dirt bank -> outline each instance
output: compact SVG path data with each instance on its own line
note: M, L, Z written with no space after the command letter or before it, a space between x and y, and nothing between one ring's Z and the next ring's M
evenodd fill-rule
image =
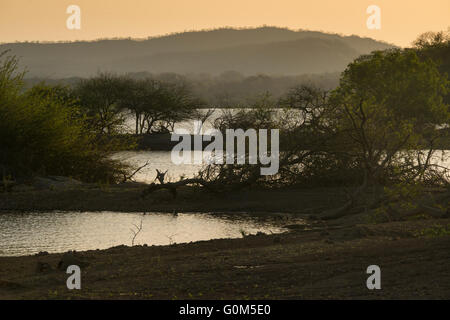
M263 235L231 240L219 240L159 247L119 247L101 251L76 252L75 257L87 265L82 268L82 289L70 291L64 286L68 275L56 268L62 254L21 257L0 257L0 299L74 299L78 298L135 299L293 299L311 298L412 299L450 299L450 219L409 221L342 227L332 227L322 224L312 231L297 230L283 235ZM373 264L380 265L382 274L382 290L369 291L366 287L366 268ZM37 268L38 262L40 266L47 264L50 269Z
M341 190L334 188L327 188L310 190L306 189L258 190L244 190L233 192L216 194L194 187L179 187L176 199L166 190L161 190L153 193L142 199L141 195L146 185L128 183L128 184L106 186L90 185L84 185L77 187L59 190L40 190L28 189L7 193L0 193L0 211L50 211L54 210L69 211L104 211L145 212L171 212L175 210L189 212L242 212L301 213L308 214L321 211L325 208L340 206L346 200Z

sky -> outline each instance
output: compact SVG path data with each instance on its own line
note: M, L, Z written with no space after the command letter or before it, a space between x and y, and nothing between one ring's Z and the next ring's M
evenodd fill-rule
M121 37L144 38L178 32L225 27L256 27L264 25L323 31L348 35L354 34L381 40L401 46L408 46L422 32L446 30L450 27L450 0L307 0L127 0L0 0L0 43L21 41L32 41L91 40L101 38ZM65 11L69 5L76 5L81 9L80 29L69 30L65 23L70 15ZM366 11L371 4L380 7L381 29L368 29L366 22L370 15Z

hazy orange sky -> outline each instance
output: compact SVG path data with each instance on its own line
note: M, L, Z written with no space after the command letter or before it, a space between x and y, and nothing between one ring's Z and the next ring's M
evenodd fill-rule
M249 27L269 25L299 29L320 30L348 35L353 34L370 37L407 47L421 32L445 30L450 26L450 0L308 0L151 0L0 0L0 42L9 42L31 40L81 40L111 37L135 37L140 38L190 30L208 29L228 26L237 27ZM365 11L369 5L378 5L381 9L381 30L370 30L365 26L368 15ZM70 30L66 28L66 21L69 16L65 10L71 4L78 5L81 9L81 30Z

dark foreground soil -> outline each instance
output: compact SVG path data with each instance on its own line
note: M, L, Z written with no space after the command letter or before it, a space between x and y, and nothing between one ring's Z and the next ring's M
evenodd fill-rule
M0 299L86 299L290 299L356 299L450 299L450 219L435 220L420 220L340 227L317 224L313 230L297 230L281 235L260 235L231 240L219 240L159 247L117 247L106 250L75 253L75 257L82 262L82 289L69 291L66 287L67 273L56 268L63 254L0 258ZM366 268L374 264L381 267L381 290L368 290L366 286ZM44 263L48 264L50 270L38 270Z

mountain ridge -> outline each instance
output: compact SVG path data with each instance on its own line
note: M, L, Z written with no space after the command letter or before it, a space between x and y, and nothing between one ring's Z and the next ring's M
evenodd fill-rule
M13 43L0 45L0 52L7 49L21 58L22 65L26 65L30 76L46 76L54 78L77 76L90 76L99 71L107 71L123 73L144 71L151 72L200 73L218 74L232 69L248 75L266 73L271 75L317 73L342 71L348 63L358 56L376 50L384 50L394 46L387 43L357 36L345 36L317 31L296 30L274 27L241 29L225 28L203 31L193 31L140 40L124 39L106 39L94 41L61 42L49 43ZM310 62L307 64L295 61L295 54L300 60L305 58Z

